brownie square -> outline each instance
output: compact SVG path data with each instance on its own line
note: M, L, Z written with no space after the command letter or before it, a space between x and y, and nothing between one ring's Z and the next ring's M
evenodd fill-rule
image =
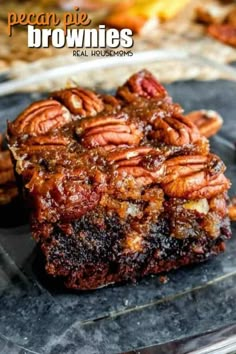
M227 209L227 191L231 184L224 175L225 167L220 158L210 152L209 142L189 117L185 116L181 107L173 101L163 86L148 71L143 70L132 77L112 95L99 94L80 87L74 87L52 93L47 99L34 103L8 125L8 139L18 183L31 212L32 235L40 247L45 258L46 270L49 274L62 278L67 287L75 289L94 289L113 283L138 279L149 274L155 274L189 264L203 261L225 250L225 242L231 235Z

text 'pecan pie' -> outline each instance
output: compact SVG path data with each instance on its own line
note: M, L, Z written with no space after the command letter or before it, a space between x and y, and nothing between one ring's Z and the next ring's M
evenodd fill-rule
M60 277L64 280L67 287L77 289L93 289L112 283L137 279L145 275L157 273L204 260L225 250L225 240L231 236L226 203L230 182L224 175L225 167L220 158L210 152L208 140L190 118L184 115L181 107L173 102L165 89L149 72L144 70L132 76L123 86L119 87L114 96L96 93L79 87L71 88L52 93L49 98L32 104L8 127L9 144L15 165L16 174L30 207L32 232L34 238L39 244L46 260L46 269L49 274Z

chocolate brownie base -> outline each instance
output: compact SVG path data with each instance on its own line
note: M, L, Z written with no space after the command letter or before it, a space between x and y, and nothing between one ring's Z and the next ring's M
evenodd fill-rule
M113 283L128 281L134 281L150 274L155 274L177 268L184 265L201 262L225 250L225 242L231 235L229 219L216 220L219 226L219 236L215 238L203 231L200 225L206 217L195 215L198 220L188 237L182 239L171 236L170 228L171 220L167 218L167 213L163 213L159 218L158 223L149 225L148 233L142 236L141 242L132 240L127 245L127 226L115 215L105 218L102 222L97 213L90 213L70 224L60 224L50 228L50 233L46 232L47 227L44 225L43 233L39 233L38 225L34 225L33 231L39 243L46 260L46 271L53 276L60 276L69 288L85 290L98 288ZM193 213L187 213L185 217L193 218Z

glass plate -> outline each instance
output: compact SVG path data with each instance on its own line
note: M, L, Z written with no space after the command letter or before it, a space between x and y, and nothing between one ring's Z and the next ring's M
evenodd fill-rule
M65 289L55 280L48 277L45 273L35 243L30 236L29 227L25 222L23 207L16 202L9 206L1 207L0 214L0 352L6 354L31 352L36 353L103 353L118 353L149 346L159 345L157 353L162 353L159 346L169 345L164 353L207 353L217 342L228 341L236 351L236 346L232 338L232 332L224 330L224 336L209 334L207 341L202 334L219 330L236 322L235 300L236 296L236 229L234 224L233 229L234 236L227 244L227 252L203 264L187 267L168 273L169 281L165 284L161 284L159 276L147 277L138 283L113 286L90 292L72 292ZM224 116L225 124L220 133L211 140L212 150L223 158L227 167L227 176L234 182L229 194L236 195L235 133L236 129L235 117L236 107L235 95L236 89L236 74L233 68L212 63L201 58L171 56L168 52L150 59L147 53L143 53L143 61L135 64L129 63L117 66L98 68L97 64L89 71L71 74L64 70L64 75L55 79L51 72L44 72L43 88L38 86L39 81L25 82L24 91L42 88L41 92L19 92L3 95L13 86L17 92L22 86L7 81L0 86L0 117L0 128L3 132L6 128L5 119L11 120L31 102L45 95L42 90L53 85L58 86L72 80L87 86L96 87L102 90L110 90L120 84L132 73L144 67L156 73L166 85L174 100L181 103L187 112L191 110L204 108L217 110ZM184 74L185 80L176 81ZM214 349L214 353L224 353ZM149 350L144 353L156 353ZM186 345L179 346L180 341Z

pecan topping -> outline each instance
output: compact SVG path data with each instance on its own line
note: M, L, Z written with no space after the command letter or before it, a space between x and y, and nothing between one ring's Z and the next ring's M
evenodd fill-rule
M166 117L162 119L156 119L153 123L154 131L149 135L153 138L158 140L158 141L166 143L167 145L180 146L188 144L193 143L199 140L200 136L198 129L188 118L181 116L174 117Z
M193 156L181 156L173 158L165 162L165 175L162 181L163 190L168 196L191 199L211 198L226 191L230 186L230 182L223 174L225 167L222 161L216 155L201 156L195 155Z
M106 126L102 132L99 128L93 129L87 134L86 133L82 139L83 145L88 147L105 146L111 144L119 145L124 144L137 146L141 139L141 135L139 130L132 124L130 126L124 125L116 125Z
M102 111L104 106L102 99L96 94L92 91L77 87L71 88L55 92L52 95L52 97L60 102L67 107L72 114L80 116L80 117L93 116Z
M108 161L115 163L114 168L114 174L120 176L121 179L131 176L135 178L140 187L154 183L158 183L160 181L164 171L162 164L163 160L159 158L159 153L152 148L146 147L136 147L138 148L124 150L117 153L112 151L108 156ZM151 166L148 158L150 155L152 162Z
M71 121L71 116L69 111L57 101L48 99L49 100L43 100L32 104L21 114L18 117L14 122L9 124L9 129L12 134L18 135L27 134L33 136L42 135L46 133L50 130L54 128L59 128Z
M79 135L83 133L87 130L92 128L104 126L112 124L119 124L121 121L121 125L122 124L127 121L128 117L124 115L120 115L122 116L102 116L93 118L83 119L79 122L79 126L76 129L76 133Z
M231 24L214 24L208 27L208 33L213 37L219 40L224 43L235 47L236 45L236 26Z
M76 218L79 218L89 210L94 208L99 203L101 191L98 186L94 184L92 187L89 183L85 183L87 176L85 171L80 169L76 169L72 171L64 169L59 173L52 175L48 173L40 174L36 171L34 173L26 187L32 194L36 196L37 208L36 212L38 220L41 222L48 220L51 222L62 221L70 221Z
M132 102L137 96L148 98L155 98L162 99L168 96L167 92L164 87L160 84L150 72L146 70L144 70L134 75L122 86L117 90L117 96L128 102Z
M198 111L194 111L185 116L186 117L193 123L197 126L201 135L206 137L207 138L208 138L214 135L219 131L223 124L223 118L216 112L212 110L202 110Z
M138 145L142 138L142 134L135 124L126 122L126 117L111 117L99 117L96 119L90 119L82 121L80 126L76 130L77 134L81 135L81 143L86 147L92 147L112 145L131 145L135 146Z
M127 160L130 164L130 160L134 161L134 157L135 158L141 159L144 154L144 156L149 153L154 149L150 147L136 147L138 148L127 149L119 151L115 151L110 153L107 158L108 161L112 163L122 160Z

